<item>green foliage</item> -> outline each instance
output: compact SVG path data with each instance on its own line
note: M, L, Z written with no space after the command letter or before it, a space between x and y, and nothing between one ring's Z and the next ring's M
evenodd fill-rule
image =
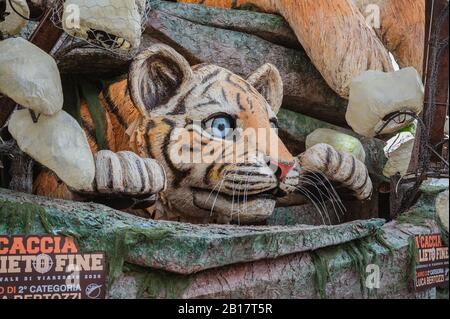
M419 211L413 210L413 211L402 214L401 215L397 217L396 221L400 224L409 224L417 226L422 226L426 225L427 221L429 220L429 216L424 215L421 211Z
M384 236L384 232L381 230L377 230L374 235L373 235L377 243L379 244L388 250L390 254L392 254L394 253L394 249L386 240Z
M81 118L80 107L81 103L80 98L80 94L78 86L78 79L73 76L66 75L62 77L62 85L64 101L63 105L63 109L70 115L75 119L76 119L79 124L82 125Z
M442 191L439 187L427 186L421 185L421 193L420 200L408 211L400 215L396 219L397 223L402 224L409 224L417 226L424 226L428 224L430 220L434 219L436 215L436 205L435 207L436 196Z
M165 228L150 228L146 229L142 228L125 227L117 230L114 237L111 247L108 247L106 254L108 256L109 264L108 276L110 286L118 277L123 271L124 262L130 250L131 246L135 245L144 240L148 243L148 241L158 240L165 237L173 235L173 232Z
M94 128L95 138L100 150L107 149L106 132L106 116L104 108L100 105L99 95L102 91L104 82L100 80L78 76L66 76L62 78L64 101L63 109L78 121L81 126L82 122L80 110L81 101L83 100L87 102L88 109L94 123Z
M31 203L19 203L2 200L0 200L0 226L6 229L0 232L8 234L22 234L27 235L31 232L35 233L38 231L33 226L38 219L45 233L53 234L56 233L62 235L72 237L80 241L81 235L74 231L66 229L59 230L55 230L49 221L45 210L42 206ZM114 232L113 238L106 247L101 248L104 250L109 261L109 280L110 284L122 273L124 262L132 246L144 241L148 243L154 240L159 240L164 237L171 236L174 232L165 228L151 227L153 228L135 228L130 226L121 228Z
M315 269L315 280L316 288L319 294L322 299L327 299L326 292L326 285L330 277L328 267L328 261L321 253L319 249L310 253Z
M192 280L192 278L188 276L179 275L162 271L155 270L146 273L144 278L141 283L138 294L141 296L145 295L151 298L164 298L168 299L181 298L183 293L189 286Z
M49 222L44 207L30 203L19 203L1 200L0 203L0 225L5 225L7 234L13 234L18 232L25 235L30 233L33 222L37 217L46 233L54 233Z
M393 252L393 248L385 239L382 230L376 230L373 234L367 237L352 241L348 243L340 245L339 248L344 251L350 259L352 265L359 277L361 293L364 297L365 288L366 268L371 263L379 264L379 260L378 260L380 253L376 251L375 247L377 244L388 250L391 255ZM324 255L320 255L320 250L312 252L313 264L315 265L316 271L315 279L317 288L321 298L326 298L325 288L326 284L329 279L328 262ZM370 289L367 294L370 298Z
M360 245L360 240L355 242L351 242L346 245L345 249L347 253L351 260L352 264L356 271L359 277L361 293L364 294L365 270L370 261L369 254L365 246Z
M107 145L106 136L106 116L105 111L101 104L100 105L99 95L102 89L101 81L93 81L84 79L79 81L79 86L82 97L86 100L88 108L94 123L95 135L96 141L99 147L99 150L104 150L108 149Z
M415 122L413 122L399 130L399 133L404 132L409 132L414 136L416 135L417 127L417 123Z
M415 238L416 237L412 236L408 239L408 248L407 252L408 256L408 261L407 268L408 270L405 277L406 282L411 285L410 289L414 285L416 274L416 268L418 257L418 250L416 244Z
M125 263L123 269L124 273L133 275L137 278L138 284L137 298L155 298L176 299L183 298L183 294L192 282L194 276L177 274L159 270L150 269L135 265Z

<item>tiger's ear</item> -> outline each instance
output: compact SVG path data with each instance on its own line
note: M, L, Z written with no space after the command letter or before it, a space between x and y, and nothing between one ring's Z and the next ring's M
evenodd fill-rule
M267 101L271 106L274 113L277 114L282 105L283 97L283 85L282 80L280 74L278 70L274 65L267 63L262 66L247 78L247 80Z
M132 101L142 114L150 116L151 112L166 104L177 93L184 83L190 81L193 76L192 70L188 62L183 57L170 47L160 44L152 46L138 54L134 59L130 67L128 78L130 93Z

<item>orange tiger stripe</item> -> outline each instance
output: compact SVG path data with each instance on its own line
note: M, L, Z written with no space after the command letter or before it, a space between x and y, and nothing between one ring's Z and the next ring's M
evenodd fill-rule
M69 190L67 186L52 172L45 168L42 170L34 181L33 188L33 192L37 195L68 200L73 200L74 198L73 194Z
M128 84L127 80L122 80L111 85L100 94L100 102L107 112L108 116L111 120L111 126L114 133L115 141L114 147L109 149L115 152L130 150L129 143L129 137L126 133L127 128L135 121L139 118L139 113L132 102L129 95L128 88Z

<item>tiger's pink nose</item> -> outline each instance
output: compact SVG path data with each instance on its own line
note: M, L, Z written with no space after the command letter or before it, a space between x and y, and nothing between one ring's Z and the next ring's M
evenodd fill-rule
M275 175L280 182L283 182L288 174L294 167L294 165L292 164L286 164L276 161L272 161L271 164L275 167L277 168L275 174Z

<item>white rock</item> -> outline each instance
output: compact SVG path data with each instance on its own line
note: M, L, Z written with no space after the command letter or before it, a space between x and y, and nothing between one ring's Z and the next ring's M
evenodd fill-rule
M449 134L449 118L447 115L446 118L444 126L444 134L448 136Z
M408 67L395 72L387 73L370 70L363 73L351 81L350 89L349 102L346 115L347 122L352 128L356 132L364 136L373 137L385 122L385 117L396 111L410 111L418 114L423 110L424 88L420 76L414 68ZM413 121L413 117L407 116L405 120L400 123L391 122L381 133L384 134L396 132Z
M51 115L62 109L63 103L63 95L60 75L56 63L52 57L36 46L22 38L10 38L0 42L0 92L14 100L17 103L33 110L37 113L41 113L47 115Z
M88 40L89 36L88 34L94 30L102 31L114 36L120 47L115 49L127 50L139 47L142 32L141 27L142 15L144 14L145 0L68 0L64 2L63 27L66 32L71 35ZM79 24L72 17L74 13L74 8L78 8L80 17ZM99 35L97 40L104 43L109 37L104 38Z
M436 206L437 214L439 218L444 229L447 233L448 235L449 229L449 192L448 190L446 191L441 193L437 196L436 201Z
M65 112L61 111L51 116L41 115L37 123L34 124L28 110L25 109L14 112L9 121L8 129L17 142L20 149L29 155L38 162L55 172L59 178L69 186L78 190L90 189L95 176L95 168L94 159L90 149L84 132L75 119Z
M407 172L411 158L412 152L414 145L415 140L413 135L409 132L401 132L394 137L390 139L387 143L386 147L384 148L385 154L388 160L383 170L383 176L390 177L398 173L403 177Z
M0 22L0 33L7 37L8 36L13 36L18 34L28 23L28 21L19 16L11 7L9 0L6 0L6 13L9 13L5 18L4 22ZM18 12L23 16L29 18L30 12L28 5L26 0L12 0L11 2L13 5L14 9Z
M359 140L354 137L335 130L324 128L317 129L307 136L306 141L306 148L308 149L313 146L317 144L323 143L328 144L338 151L345 152L349 153L353 155L362 162L364 163L366 155L363 146Z

